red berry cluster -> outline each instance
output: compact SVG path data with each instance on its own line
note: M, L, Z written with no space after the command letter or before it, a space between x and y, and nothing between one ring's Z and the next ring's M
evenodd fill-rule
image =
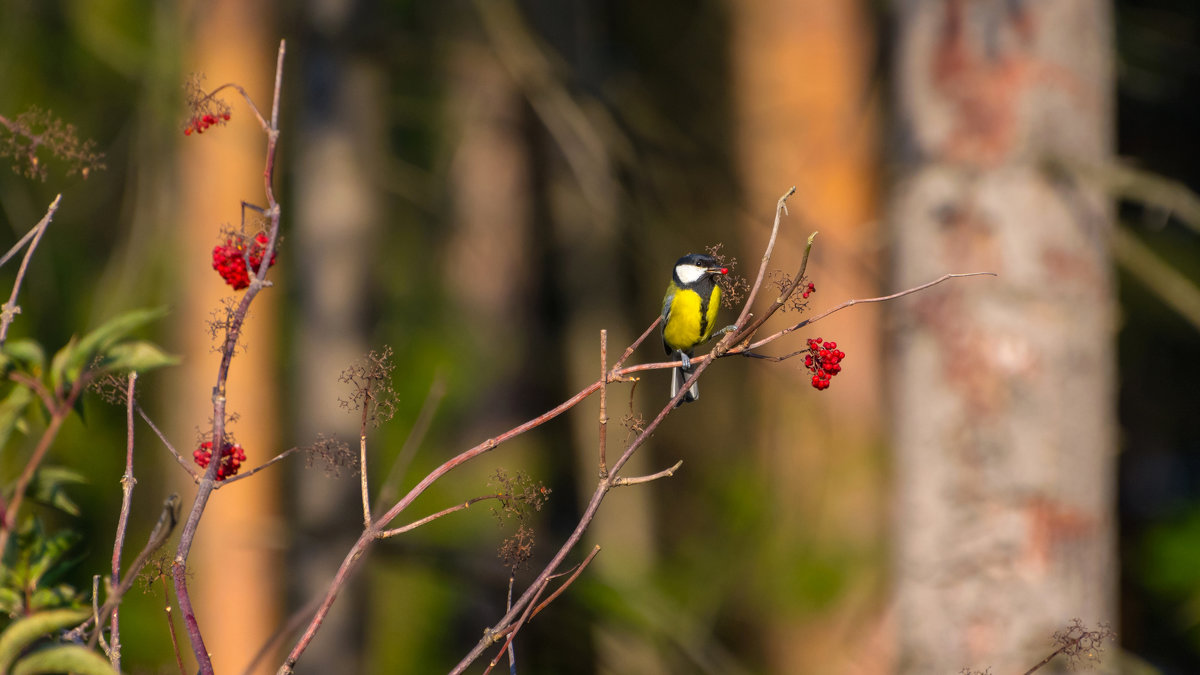
M207 113L192 118L184 130L184 135L190 135L194 132L198 134L202 133L208 128L219 123L229 122L231 116L230 112L224 112L219 116Z
M250 285L250 273L256 271L261 264L268 239L265 233L259 232L253 239L249 252L250 271L246 265L246 244L247 238L243 235L232 235L227 238L225 243L214 247L212 257L212 266L234 290L242 290ZM276 261L276 254L273 252L268 266L273 266Z
M247 458L240 444L232 444L225 441L221 455L221 462L217 469L216 480L221 481L238 473L241 465ZM213 445L211 441L205 441L193 454L194 460L199 467L207 469L211 459Z
M813 387L819 390L827 389L833 376L841 372L840 362L845 357L845 353L837 348L837 343L833 341L824 342L818 337L807 340L809 352L805 357L805 365L813 374L811 382Z
M815 292L815 285L811 282L809 282L805 290L803 291L802 296L803 299L807 299L811 294Z

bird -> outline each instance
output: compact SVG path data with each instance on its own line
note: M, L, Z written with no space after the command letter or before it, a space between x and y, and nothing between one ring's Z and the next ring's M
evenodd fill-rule
M682 257L675 263L663 302L661 336L666 354L683 363L672 372L671 399L675 397L691 372L691 361L695 347L712 338L722 291L715 278L728 273L728 268L719 265L713 256L702 254L689 254ZM679 403L695 401L699 398L698 385L694 383Z

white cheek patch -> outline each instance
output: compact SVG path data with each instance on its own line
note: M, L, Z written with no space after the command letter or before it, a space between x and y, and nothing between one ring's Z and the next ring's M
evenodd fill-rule
M699 266L688 264L683 265L678 265L675 270L676 274L681 282L686 285L694 283L706 274L706 268Z

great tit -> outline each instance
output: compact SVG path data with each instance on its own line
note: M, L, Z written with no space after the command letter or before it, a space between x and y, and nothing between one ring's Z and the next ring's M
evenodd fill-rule
M716 277L728 273L728 269L720 266L712 256L701 254L690 254L682 257L675 264L663 302L661 336L666 353L682 362L681 366L673 370L671 386L671 398L675 397L691 372L690 358L695 347L707 341L712 336L722 291L715 281ZM680 403L697 400L699 395L697 383L693 385Z

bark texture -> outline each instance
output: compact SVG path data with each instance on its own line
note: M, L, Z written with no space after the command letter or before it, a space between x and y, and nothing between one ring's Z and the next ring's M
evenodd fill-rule
M1115 620L1114 492L1115 404L1114 287L1107 249L1111 210L1099 190L1056 177L1045 169L1047 160L1102 162L1111 154L1114 101L1110 6L1093 0L912 2L898 2L896 20L893 156L895 173L888 214L894 238L893 286L900 288L949 272L994 271L999 276L949 284L892 306L891 341L896 497L894 566L901 673L979 671L1022 672L1053 650L1050 636L1076 616L1088 624Z

